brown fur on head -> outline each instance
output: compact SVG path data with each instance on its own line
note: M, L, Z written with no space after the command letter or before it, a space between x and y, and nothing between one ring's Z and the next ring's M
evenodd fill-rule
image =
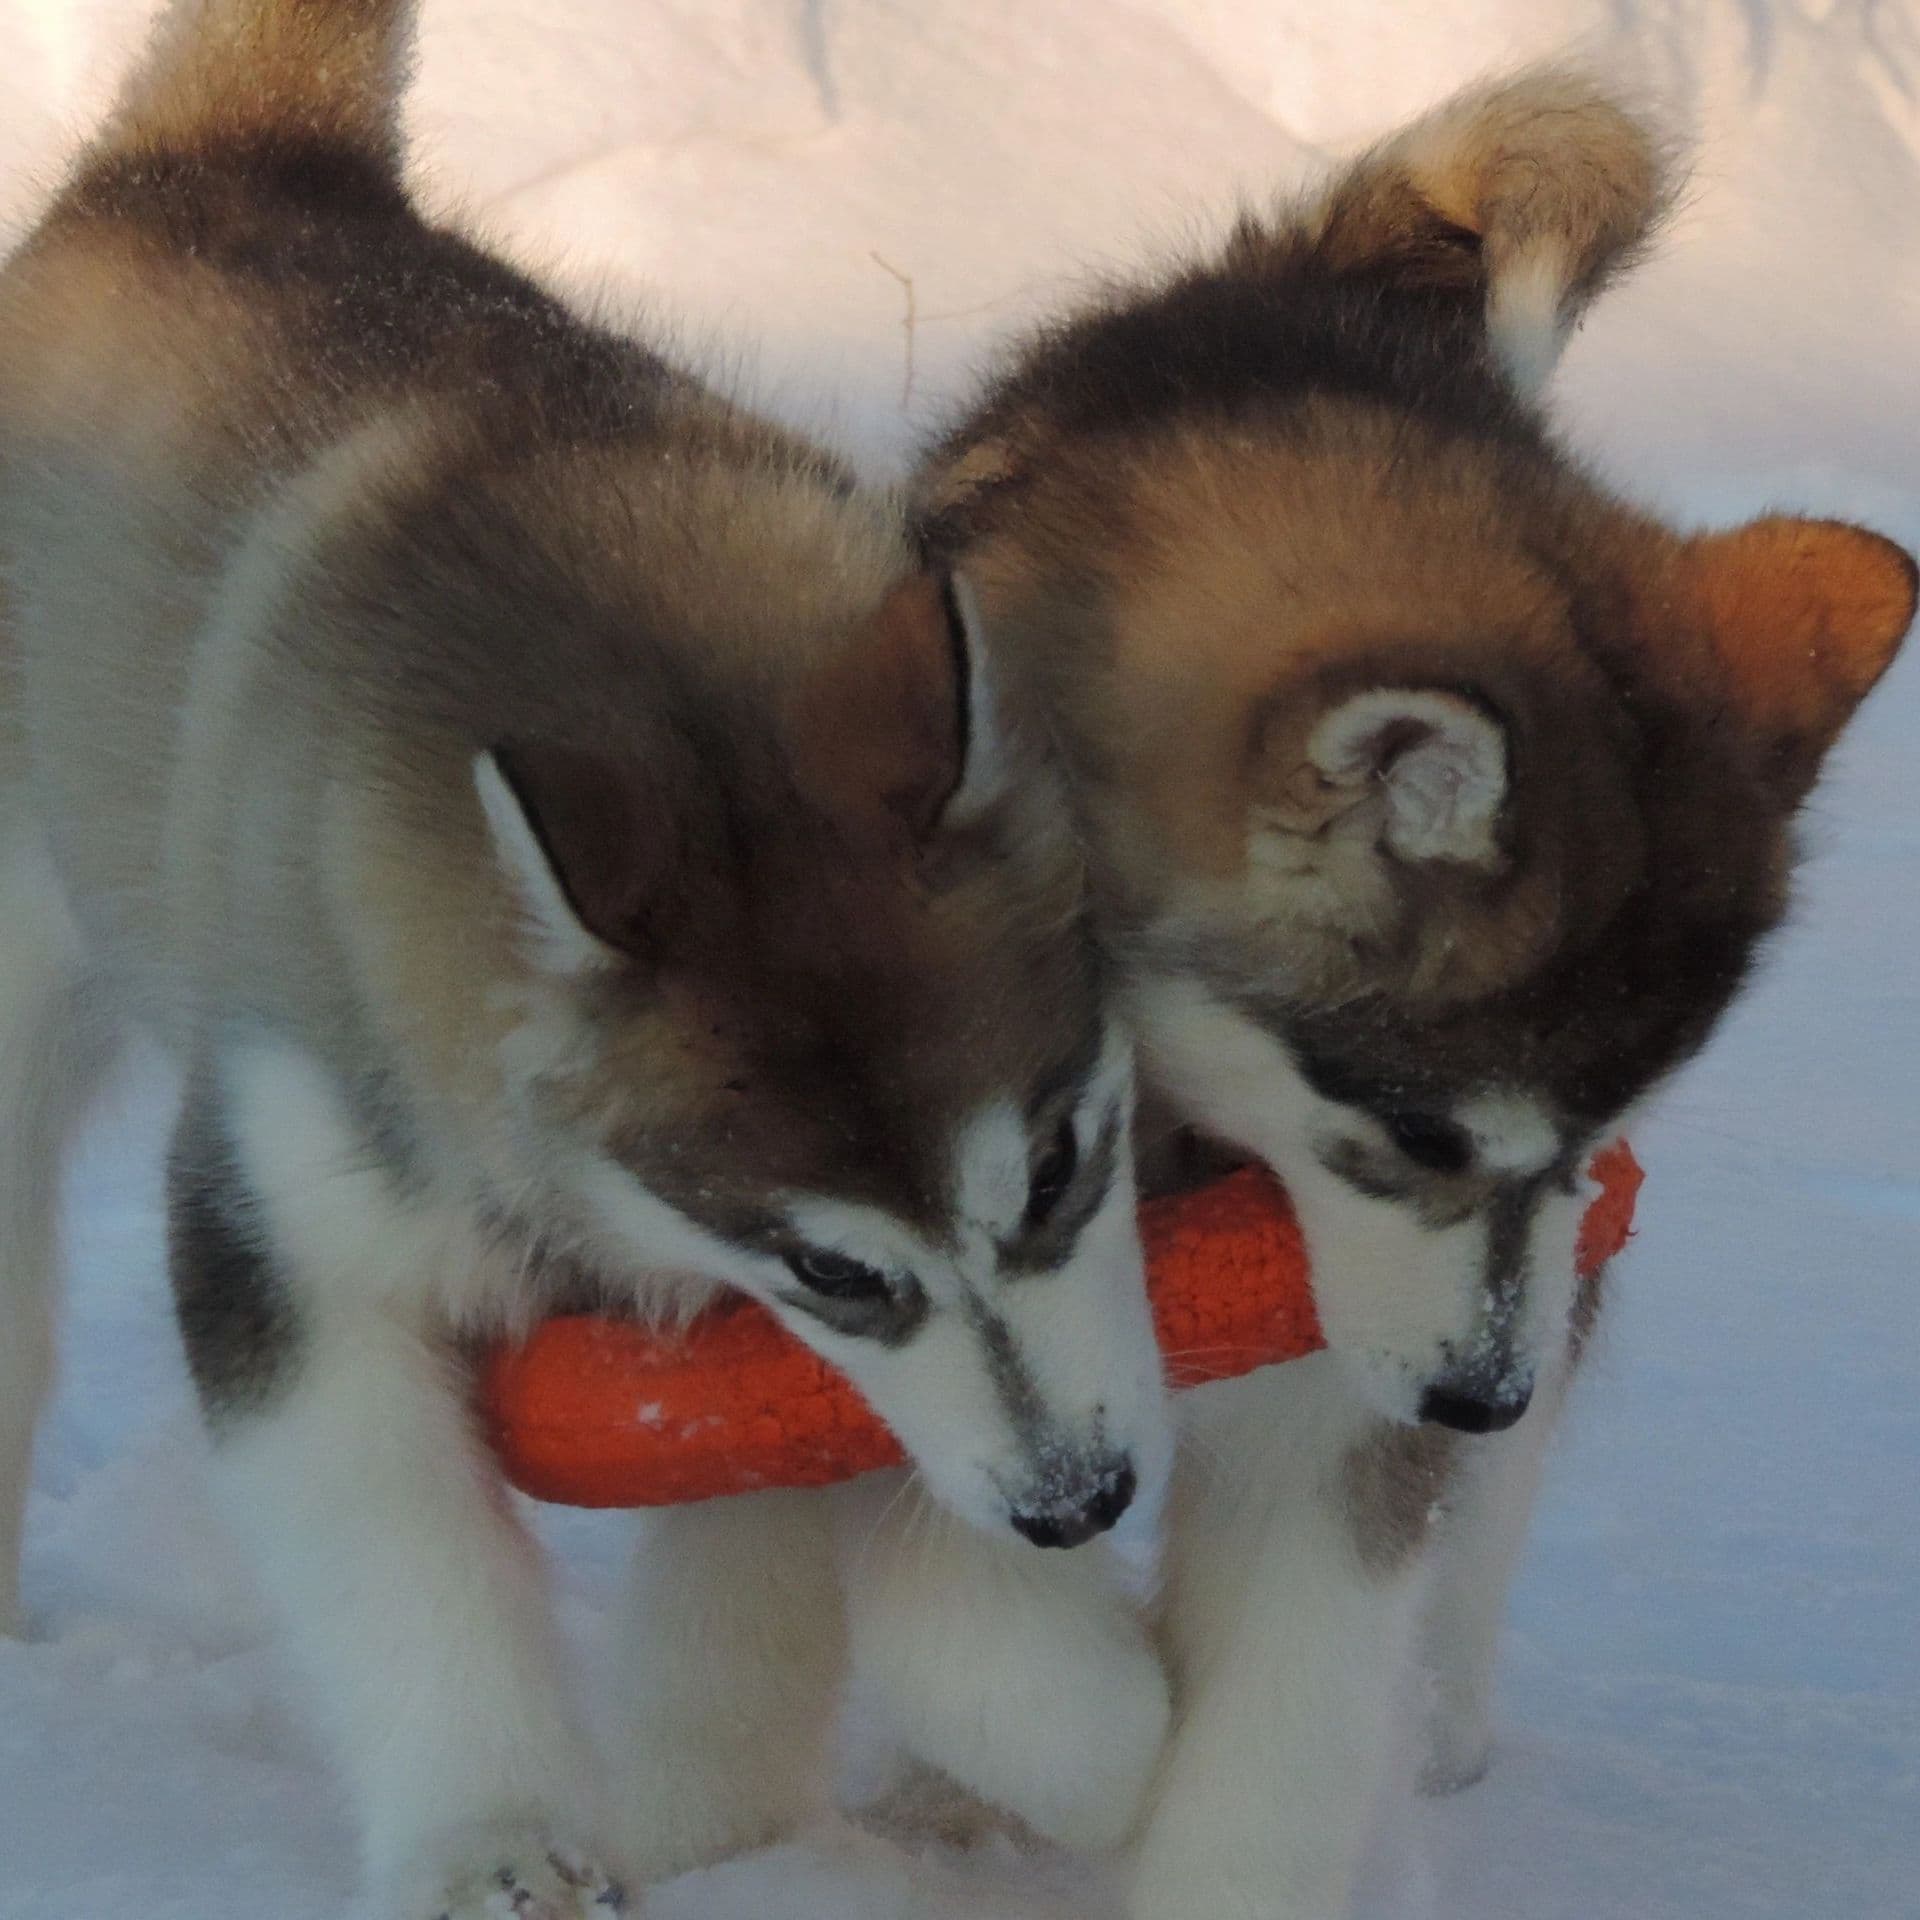
M346 741L398 789L399 868L418 872L457 808L502 945L500 971L565 1001L586 1042L541 1093L584 1113L648 1186L717 1229L767 1228L772 1193L809 1192L884 1209L943 1239L955 1230L952 1145L973 1114L1000 1099L1052 1130L1103 1050L1103 984L1058 776L1005 696L968 684L988 671L935 576L916 570L882 511L866 516L775 461L663 483L652 447L520 461L487 447L446 451L342 521L289 619L338 634L327 677L347 690ZM534 835L561 897L528 900L479 838L469 766L490 757ZM447 914L413 943L432 966L472 933L476 902L459 895L410 910ZM484 680L449 665L482 645L497 657ZM834 543L834 571L804 565L823 538Z
M1315 200L1275 220L1245 220L1219 259L1060 325L1019 357L933 461L922 489L931 529L1043 696L1071 761L1116 944L1137 980L1151 1061L1187 1111L1280 1167L1311 1217L1329 1337L1370 1353L1388 1406L1418 1405L1421 1382L1517 1349L1516 1310L1397 1341L1381 1331L1379 1272L1437 1257L1382 1242L1382 1202L1462 1238L1454 1265L1525 1269L1528 1234L1489 1213L1572 1169L1597 1133L1704 1039L1784 905L1791 819L1835 736L1896 651L1914 610L1914 566L1896 546L1855 528L1783 519L1696 539L1664 527L1598 488L1547 437L1530 398L1586 300L1640 245L1669 196L1658 140L1596 88L1552 72L1473 92L1367 155ZM1377 1210L1351 1219L1312 1192L1326 1170Z
M256 1138L299 1103L304 1133L365 1156L379 1193L528 1257L471 1261L432 1304L462 1324L539 1311L556 1265L633 1304L682 1307L733 1285L845 1368L951 1507L1062 1545L1109 1525L1165 1462L1163 1391L1141 1279L1129 1143L1131 1050L1112 1012L1058 770L942 572L924 565L895 500L864 494L834 458L755 418L412 208L394 157L395 83L412 12L403 0L180 0L106 130L0 279L0 558L7 572L0 747L110 973L184 1057L202 1105L178 1190L239 1179L210 1142Z

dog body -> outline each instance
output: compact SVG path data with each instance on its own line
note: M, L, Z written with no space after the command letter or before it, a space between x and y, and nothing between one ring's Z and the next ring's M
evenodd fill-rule
M1589 1158L1704 1040L1785 906L1792 818L1828 746L1895 652L1914 612L1913 562L1860 529L1783 519L1688 539L1603 493L1547 438L1532 398L1578 311L1643 241L1667 192L1658 148L1634 119L1580 80L1548 72L1462 98L1359 162L1322 197L1275 220L1246 220L1218 260L1066 322L1027 349L933 461L924 489L932 537L1057 722L1155 1092L1184 1120L1284 1177L1311 1247L1327 1353L1188 1396L1164 1590L1150 1620L1172 1681L1171 1740L1156 1770L1106 1749L1086 1775L1059 1771L1061 1702L1147 1688L1136 1660L1110 1661L1119 1590L1100 1554L1036 1570L932 1524L874 1528L852 1599L854 1651L910 1745L968 1789L1075 1843L1136 1831L1129 1902L1135 1920L1335 1920L1346 1911L1424 1639L1431 1680L1430 1782L1461 1785L1485 1767L1497 1628L1555 1414L1599 1298L1573 1281ZM994 1661L952 1628L991 1595Z
M838 467L412 213L399 181L394 111L411 10L390 0L211 0L171 13L118 112L0 280L0 1061L8 1117L0 1186L0 1628L14 1625L18 1509L49 1364L57 1157L93 1074L129 1022L160 1036L185 1075L169 1182L171 1275L225 1505L252 1551L348 1776L384 1909L402 1915L573 1914L618 1897L601 1796L564 1700L535 1565L469 1417L463 1350L581 1289L664 1316L739 1286L860 1381L956 1513L1065 1544L1109 1526L1169 1453L1133 1222L1130 1052L1113 1021L1056 777L892 505L862 496ZM752 1548L733 1570L830 1635L839 1614L820 1500L746 1504ZM623 1810L636 1853L689 1812L650 1787L720 1772L666 1710L646 1728ZM734 1682L815 1701L838 1670L775 1650ZM683 1580L684 1633L654 1667L678 1668L735 1596Z

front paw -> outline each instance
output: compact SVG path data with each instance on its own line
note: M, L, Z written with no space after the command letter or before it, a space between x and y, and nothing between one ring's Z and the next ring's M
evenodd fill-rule
M412 1887L393 1907L397 1920L612 1920L631 1911L624 1887L587 1852L557 1839L538 1825L507 1824L469 1830L434 1849L434 1860L414 1875Z

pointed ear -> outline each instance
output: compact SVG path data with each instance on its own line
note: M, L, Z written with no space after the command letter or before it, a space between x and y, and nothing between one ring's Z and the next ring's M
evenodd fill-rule
M892 590L859 638L809 684L796 712L792 743L795 770L805 792L830 813L853 826L923 843L943 826L957 826L979 817L1000 789L1005 758L994 695L974 622L971 595L950 576L918 573Z
M979 821L1005 793L1016 773L1013 743L990 653L985 643L983 619L978 599L963 575L950 574L946 583L947 608L963 722L959 777L948 796L938 824L961 828Z
M1920 573L1907 551L1874 533L1845 523L1769 517L1735 530L1694 539L1682 551L1683 588L1732 680L1736 700L1751 723L1787 742L1795 771L1807 784L1848 719L1894 658L1914 618Z
M1443 862L1491 869L1501 862L1500 821L1509 790L1509 758L1505 727L1490 712L1459 694L1432 688L1375 688L1347 697L1324 712L1300 740L1298 728L1280 728L1267 748L1271 797L1260 811L1263 826L1302 836L1368 837L1403 863Z
M643 783L599 756L567 747L531 745L498 748L475 758L472 774L495 856L511 882L525 916L536 957L549 971L575 973L614 964L637 945L657 879L660 821L648 815Z

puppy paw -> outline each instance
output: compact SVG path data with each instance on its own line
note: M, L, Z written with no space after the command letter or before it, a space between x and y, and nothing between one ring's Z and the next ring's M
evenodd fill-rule
M425 1883L397 1909L402 1920L615 1920L632 1912L624 1886L588 1854L535 1828L510 1827L476 1830L437 1850L440 1862L416 1878Z

